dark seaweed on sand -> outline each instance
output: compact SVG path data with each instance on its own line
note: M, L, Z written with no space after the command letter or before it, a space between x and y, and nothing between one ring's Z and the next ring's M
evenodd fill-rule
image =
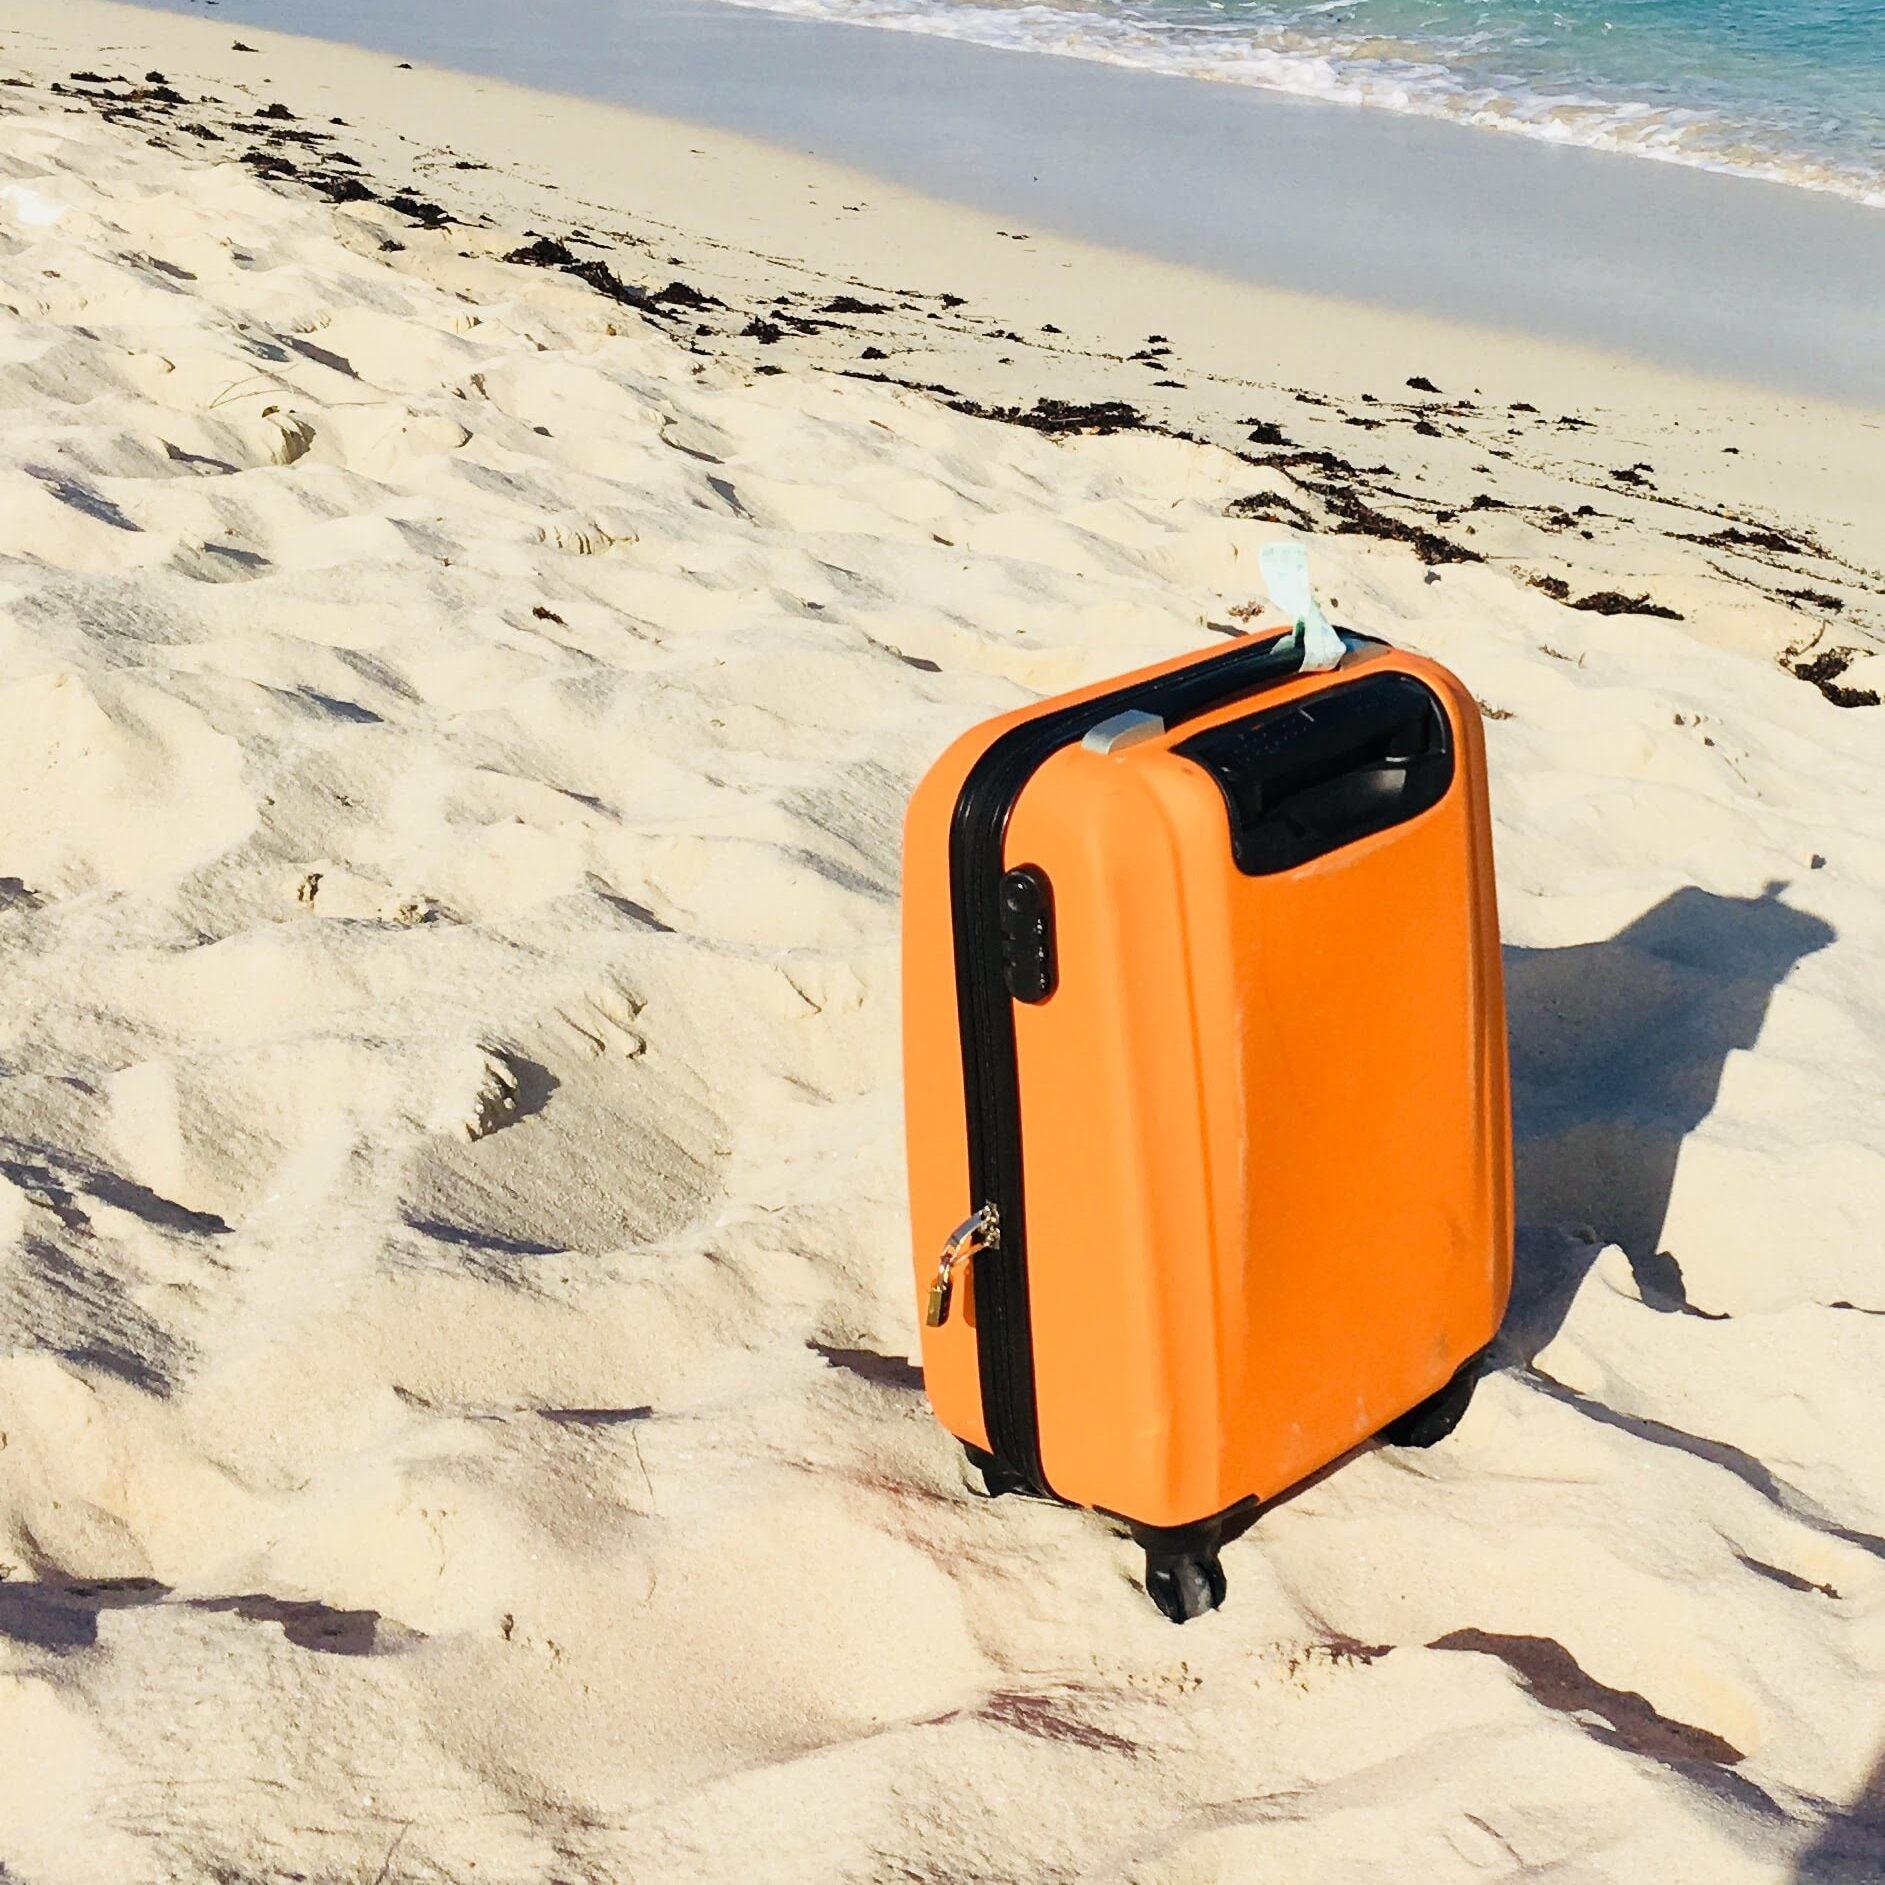
M1234 499L1227 507L1226 515L1232 518L1280 524L1305 531L1314 531L1315 520L1305 508L1280 493L1256 493Z
M383 199L387 207L429 229L442 228L458 220L441 206L401 191Z
M1825 650L1809 659L1783 656L1782 665L1797 677L1814 685L1829 702L1841 708L1856 708L1880 705L1880 696L1874 689L1845 686L1840 679L1860 652L1857 648L1845 647Z
M838 369L841 377L890 386L931 395L946 400L955 400L958 396L956 390L940 383L925 383L880 372L868 372L856 369ZM779 370L762 368L757 370Z
M337 204L375 200L373 191L355 176L323 174L307 176L306 180L330 202Z
M1606 615L1634 614L1678 621L1685 619L1680 612L1655 602L1646 595L1631 597L1619 591L1599 591L1568 604L1574 609Z
M1356 489L1338 484L1303 481L1303 487L1321 498L1333 517L1335 534L1362 534L1406 543L1425 565L1481 563L1486 560L1480 553L1455 542L1422 525L1389 515L1369 505Z
M1817 545L1803 532L1797 539L1774 529L1758 528L1750 530L1730 525L1710 534L1686 537L1682 540L1714 548L1753 551L1776 555L1811 556L1822 554Z
M650 302L700 311L722 307L724 303L717 298L678 279L673 279L664 288L654 291L649 297Z
M611 299L645 313L658 314L668 307L702 311L725 306L719 299L676 278L665 286L651 292L624 281L602 259L579 257L564 241L537 235L531 242L506 254L503 259L513 265L540 267L566 273ZM780 337L775 327L771 338Z
M951 400L952 408L965 414L1023 427L1050 435L1108 435L1123 431L1161 431L1135 407L1124 401L1073 402L1043 397L1031 409L1014 406L988 406L971 399Z

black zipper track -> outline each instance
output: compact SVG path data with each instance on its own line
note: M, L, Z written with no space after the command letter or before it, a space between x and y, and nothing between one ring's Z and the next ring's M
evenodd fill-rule
M1030 719L997 738L971 769L958 796L950 832L951 892L972 1211L991 1201L999 1211L1000 1245L978 1257L971 1268L984 1416L990 1451L1000 1463L1051 1497L1041 1463L1028 1292L1020 1112L1012 1001L1003 979L998 900L1006 825L1022 789L1044 760L1103 720L1130 709L1158 714L1170 729L1267 682L1289 678L1301 670L1297 637L1288 635L1234 648L1169 675L1130 685Z

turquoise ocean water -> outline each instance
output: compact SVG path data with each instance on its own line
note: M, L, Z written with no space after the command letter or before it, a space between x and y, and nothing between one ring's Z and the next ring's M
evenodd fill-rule
M1472 123L1531 137L1600 147L1821 188L1885 208L1885 0L1322 0L1316 5L1287 0L739 0L769 10L954 37L1021 50L1078 57Z

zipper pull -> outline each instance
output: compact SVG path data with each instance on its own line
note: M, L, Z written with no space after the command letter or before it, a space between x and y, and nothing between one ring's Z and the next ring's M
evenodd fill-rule
M927 1298L925 1321L927 1327L936 1328L944 1324L949 1314L954 1286L954 1271L980 1249L998 1249L1000 1245L999 1209L991 1202L980 1207L960 1224L945 1243Z

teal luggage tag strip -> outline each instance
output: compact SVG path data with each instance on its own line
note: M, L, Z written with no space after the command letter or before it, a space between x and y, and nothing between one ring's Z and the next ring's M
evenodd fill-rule
M1318 604L1310 578L1306 548L1299 540L1285 539L1267 544L1261 550L1258 564L1271 600L1278 610L1295 623L1302 650L1301 672L1329 671L1339 665L1346 651L1345 644Z

